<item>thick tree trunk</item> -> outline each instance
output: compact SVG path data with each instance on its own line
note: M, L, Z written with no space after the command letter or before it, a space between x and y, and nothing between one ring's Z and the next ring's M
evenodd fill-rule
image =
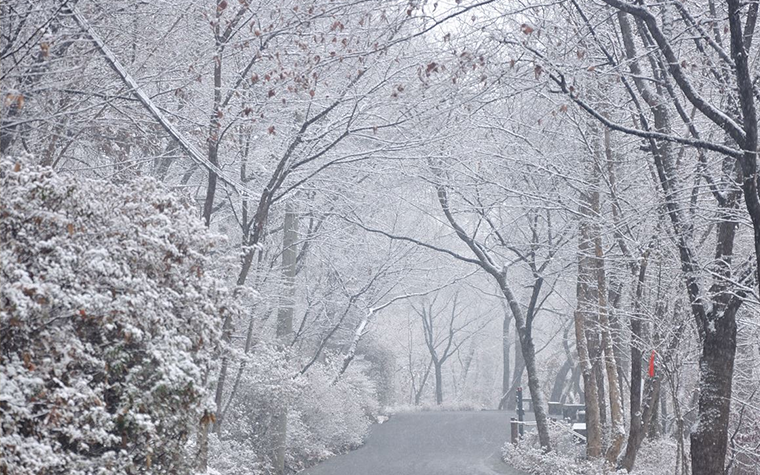
M618 384L617 364L615 358L612 338L610 334L610 325L608 314L606 277L601 234L601 230L596 227L594 241L598 299L599 315L605 364L610 405L611 428L610 443L606 455L608 463L614 466L625 440L625 432L621 393ZM595 214L599 216L601 212L598 193L596 193L594 205ZM596 175L598 179L598 169Z
M587 458L600 458L602 451L602 444L599 402L596 377L589 355L585 328L587 307L589 298L588 291L586 260L582 251L579 255L577 294L577 308L574 315L576 342L584 389L587 436ZM579 244L582 250L588 244L583 244L584 240L581 236Z
M728 422L736 343L736 312L741 304L744 291L728 284L734 278L730 274L730 264L736 226L729 213L720 221L714 262L719 264L712 272L717 276L710 291L712 298L708 301L698 279L699 266L689 239L689 228L683 220L678 202L678 192L671 143L650 141L660 185L677 240L679 256L692 311L701 338L699 411L697 428L691 435L692 471L694 475L723 474L728 437ZM757 121L746 51L744 47L740 13L741 3L737 0L727 0L731 38L731 53L734 60L745 136L741 137L729 122L718 123L745 151L740 162L744 173L741 182L747 207L753 221L756 255L760 254L760 205L756 177ZM619 9L618 16L630 68L637 88L653 113L656 131L671 134L669 111L662 99L652 93L642 79L642 71L638 64L631 27L624 11L634 14L643 21L668 63L667 68L683 92L693 92L686 83L674 52L670 47L655 17L645 8L613 0L604 1ZM690 95L686 97L704 112L705 106ZM729 203L718 202L721 207L730 207ZM695 129L691 128L692 135L698 136Z
M442 366L441 362L434 362L435 382L436 404L441 405L443 401L443 390L442 386L443 384L442 373Z
M535 358L535 349L532 338L527 335L521 338L526 369L528 374L528 386L530 391L537 428L539 435L539 441L544 450L551 450L551 445L548 433L548 418L546 412L546 407L540 385L540 381L538 377L538 371Z
M594 359L598 357L598 346L592 343L597 340L598 330L595 315L598 306L597 283L595 278L594 247L594 235L592 222L594 209L592 191L582 193L579 212L584 217L579 225L578 242L578 266L576 295L577 305L574 317L577 350L584 383L587 437L587 457L598 458L602 453L602 418L604 407L599 395L603 381L599 375Z
M524 314L511 289L507 284L504 274L499 274L499 284L515 319L517 331L520 341L522 355L528 375L528 382L540 444L545 451L551 451L551 444L548 429L548 419L543 395L541 391L535 356L535 349L531 333L531 329L528 325Z
M736 349L736 335L735 308L728 308L723 316L712 321L715 330L710 329L705 333L700 360L699 420L696 428L691 434L692 475L710 475L723 474L727 445L727 439L735 353Z
M586 314L586 320L585 325L589 356L593 370L596 383L596 392L598 401L600 426L604 427L607 422L607 408L605 387L604 380L605 382L604 356L601 342L600 327L598 319L598 315L594 310L589 310ZM598 300L594 286L589 291L589 304L593 309L597 309L594 303Z
M298 221L294 205L290 201L286 206L284 222L282 264L283 290L278 312L276 335L284 349L287 345L293 333L293 319L295 303L295 280L297 265L297 259ZM275 432L273 452L273 460L274 470L277 475L283 475L285 471L285 458L287 438L287 407L284 407L279 413L274 416L273 421Z

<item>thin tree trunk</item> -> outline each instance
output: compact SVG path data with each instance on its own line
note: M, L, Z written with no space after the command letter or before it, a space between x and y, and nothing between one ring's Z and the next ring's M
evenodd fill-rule
M676 425L677 451L674 475L678 475L679 471L679 467L681 467L681 472L685 474L688 470L688 462L685 450L684 437L685 439L685 426L683 416L678 398L678 393L677 384L675 380L676 376L671 374L668 380L673 403L673 408Z
M231 338L232 326L231 316L227 315L224 320L222 333L223 349L222 363L215 393L215 402L216 412L212 428L213 433L219 434L223 418L223 402L224 388L228 371L229 361L229 347Z
M502 331L502 397L501 397L498 405L498 409L501 410L505 409L506 396L509 392L510 388L510 348L511 350L510 332L512 316L505 309L503 320Z
M465 357L464 362L462 362L462 374L461 379L456 385L455 383L455 388L458 388L456 397L459 398L466 392L466 384L471 365L474 358L475 349L475 345L472 344L469 346L469 350ZM458 358L460 354L457 352Z
M510 384L507 392L502 395L502 403L505 409L513 412L516 408L516 390L521 384L524 372L525 372L525 361L523 355L519 332L515 331L514 338L514 347L515 361Z
M430 373L433 364L432 359L427 366L419 387L416 391L414 395L414 404L419 405L421 401L421 397Z
M648 429L647 434L647 438L651 440L659 437L660 433L661 421L664 416L662 412L662 403L664 399L659 391L655 394L655 398L652 402L653 409L652 413L652 417Z
M530 391L540 444L545 451L551 451L551 444L548 431L548 418L546 412L546 408L541 390L535 356L535 348L532 337L532 327L528 326L524 315L510 288L507 284L503 274L500 274L502 278L500 285L515 319L517 329L520 340L521 350L528 376L528 386ZM534 285L534 297L537 289Z
M565 360L562 366L558 372L554 382L553 387L550 398L550 402L558 402L561 400L566 383L568 374L573 367L573 361L569 360Z
M625 414L625 399L622 395L625 387L624 376L627 365L623 339L623 325L619 313L620 303L622 299L621 292L624 285L611 283L609 294L609 314L611 334L613 339L613 351L617 365L618 383L618 387L621 393L621 410ZM609 136L609 130L605 128L605 137Z
M536 276L528 312L524 313L507 280L505 271L497 268L482 246L475 242L457 222L449 207L448 194L445 186L438 184L437 191L439 202L448 222L455 231L459 239L463 241L477 258L478 264L496 280L515 320L515 325L520 338L522 352L528 374L528 385L530 390L537 430L539 437L539 442L543 450L547 452L552 450L549 435L546 408L538 376L535 358L535 349L532 337L532 325L535 314L535 306L544 278Z
M209 162L215 166L218 166L218 155L221 127L221 121L222 113L221 109L222 97L222 64L224 49L224 45L221 35L221 16L224 8L220 8L220 3L226 0L217 0L216 16L214 29L215 43L215 47L213 81L214 90L212 111L210 115L207 158ZM203 210L203 218L207 228L210 224L217 183L217 174L213 171L209 171L208 180Z
M528 375L528 386L530 390L531 398L539 436L539 441L542 447L546 451L551 450L551 445L548 433L548 424L546 411L546 407L540 385L540 381L538 377L538 370L536 364L534 343L530 335L522 336L523 353L525 360L526 368Z
M640 444L642 429L641 399L642 363L643 356L641 349L643 338L641 307L641 302L643 298L643 289L648 263L649 249L644 254L639 270L633 312L630 318L631 334L631 340L630 350L631 354L630 393L630 411L631 423L627 445L622 465L628 472L632 471Z

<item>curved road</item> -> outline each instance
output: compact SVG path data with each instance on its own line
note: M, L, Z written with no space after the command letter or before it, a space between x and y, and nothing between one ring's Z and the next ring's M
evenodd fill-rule
M466 412L425 412L398 414L385 423L374 425L364 446L354 451L331 458L300 473L304 475L522 475L524 473L509 467L501 461L501 448L509 437L509 420L513 413L500 411Z

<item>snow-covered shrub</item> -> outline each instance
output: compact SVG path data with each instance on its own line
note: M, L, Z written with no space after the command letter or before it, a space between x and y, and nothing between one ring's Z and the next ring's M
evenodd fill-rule
M222 442L216 434L210 434L209 439L209 452L211 455L209 462L209 470L206 475L218 474L221 475L249 475L265 473L266 465L253 445L246 441L241 442L229 439Z
M187 473L192 460L184 446L198 426L205 397L204 382L218 341L220 322L226 312L235 311L221 282L207 272L208 257L217 239L207 234L191 207L148 178L119 185L77 179L19 161L3 160L0 170L0 227L2 270L0 325L0 472L19 474L58 473Z
M680 473L675 470L678 451L677 441L668 437L661 437L653 440L646 439L643 441L636 458L633 473L636 475L669 475L675 473ZM688 455L690 450L688 436L685 440L685 453L687 456L687 465L690 461ZM684 472L682 466L680 472Z
M211 444L209 462L212 468L225 475L230 475L263 473L260 468L269 466L272 453L272 444L276 436L276 430L273 423L274 417L282 412L285 408L293 405L299 389L298 383L293 377L296 369L288 362L288 352L278 350L276 345L260 342L250 355L245 356L245 364L234 400L224 418L217 444ZM224 401L229 400L229 393L225 395Z
M355 367L349 367L348 371L335 382L335 368L323 365L315 365L305 376L289 420L288 447L289 466L293 467L302 466L361 445L378 410L378 405L374 386L368 377Z
M585 446L577 443L569 424L549 420L549 434L554 451L545 454L539 444L537 430L526 431L524 436L519 442L517 446L507 443L503 449L503 456L505 461L512 466L531 474L576 475L601 475L605 473L602 462L593 463L583 459L585 452Z
M526 433L516 446L510 443L505 444L502 451L503 459L510 465L527 473L538 475L548 474L557 475L603 475L612 473L629 474L623 469L611 470L602 459L590 461L585 458L586 446L577 439L568 423L549 421L549 433L553 449L550 453L544 453L539 444L538 435L535 430ZM669 475L674 473L675 459L678 447L674 440L667 438L660 438L653 441L645 440L638 453L634 469L631 473L638 475Z
M311 465L330 456L359 446L367 434L378 409L375 387L369 377L356 366L351 366L344 375L336 380L337 368L320 363L314 364L305 375L297 375L299 367L288 351L281 350L275 345L261 342L247 358L245 367L234 402L226 416L218 439L212 439L210 446L210 467L221 475L235 475L269 473L274 442L276 438L275 416L288 409L286 465L293 470Z

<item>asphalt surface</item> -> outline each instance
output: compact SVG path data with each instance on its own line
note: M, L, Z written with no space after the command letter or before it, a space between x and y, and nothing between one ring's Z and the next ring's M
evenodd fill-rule
M364 446L349 453L331 458L300 473L303 475L525 475L501 462L501 448L509 437L509 420L512 413L500 411L466 412L426 412L398 414L385 423L374 425Z

